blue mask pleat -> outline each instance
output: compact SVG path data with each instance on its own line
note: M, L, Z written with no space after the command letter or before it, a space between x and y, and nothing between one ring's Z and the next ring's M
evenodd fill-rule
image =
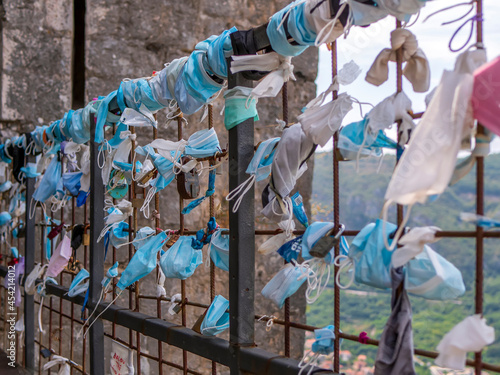
M167 239L167 235L164 231L154 236L148 238L141 242L141 245L138 249L121 275L120 279L117 284L117 287L123 291L126 288L133 283L146 276L156 267L157 261L157 254Z
M208 309L204 319L201 324L200 329L201 333L206 336L214 336L222 332L229 327L229 313L226 311L229 307L229 301L223 297L219 295L217 295L212 302Z
M101 144L104 140L104 128L106 124L109 110L109 105L112 100L116 97L117 92L116 90L108 94L101 102L97 114L97 119L95 131L95 137L94 142Z
M308 46L300 46L291 45L288 40L284 26L282 24L278 30L278 26L287 12L293 5L295 3L291 3L286 7L273 15L267 27L266 32L269 38L271 45L272 49L281 55L286 56L296 56L300 54L306 50Z
M198 266L202 263L202 251L195 249L191 246L193 237L191 236L182 236L161 256L160 265L164 274L168 278L176 278L181 280L185 280L193 274Z
M61 162L57 156L52 159L43 176L37 189L33 194L33 198L35 201L44 202L56 193L58 184L61 179Z

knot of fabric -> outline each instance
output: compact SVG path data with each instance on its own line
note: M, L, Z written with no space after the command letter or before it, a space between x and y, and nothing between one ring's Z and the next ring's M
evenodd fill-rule
M122 131L119 136L120 136L120 139L127 139L127 138L133 141L135 141L137 137L137 136L134 132L134 134L129 131Z
M368 340L370 339L367 334L367 333L363 331L363 332L360 333L358 338L358 342L362 344L368 344Z
M192 248L197 250L201 250L205 244L210 243L212 238L213 233L215 233L219 226L216 222L215 217L211 217L207 225L207 229L200 229L192 240Z
M388 79L388 61L396 62L397 58L397 51L401 49L402 53L402 61L407 63L403 70L403 74L411 83L415 92L424 92L428 90L430 85L430 68L429 63L423 51L418 47L418 43L414 34L407 29L396 29L391 34L391 48L384 49L379 53L371 67L367 73L366 77L366 81L378 87Z

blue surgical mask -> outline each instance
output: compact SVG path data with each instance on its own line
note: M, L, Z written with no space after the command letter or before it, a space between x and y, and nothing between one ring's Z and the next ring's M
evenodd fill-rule
M56 155L51 161L44 174L42 178L38 187L33 194L33 200L41 202L45 202L47 200L56 193L58 184L61 178L61 163L58 157Z
M70 122L66 124L70 126L67 131L69 136L75 143L82 144L87 143L90 139L90 128L86 127L87 124L84 124L82 117L83 109L79 109L74 111Z
M107 288L113 278L118 276L118 267L119 263L117 261L113 266L109 268L101 283L101 284L103 288Z
M302 374L309 365L310 369L307 374L311 374L314 369L314 367L319 365L319 355L329 355L334 352L335 338L335 328L333 325L329 325L323 328L314 330L315 339L311 347L311 352L314 353L307 363L304 362L308 354L305 354L303 358L299 364L299 368L301 368L300 374ZM342 343L342 339L340 339L340 344Z
M128 241L129 235L129 224L124 221L119 222L113 225L110 231L110 241L112 245L116 248L119 247Z
M356 160L360 157L372 156L382 156L382 148L397 149L397 143L386 136L382 130L379 131L373 134L368 130L366 128L368 120L366 116L363 120L346 125L340 131L338 148L343 158L347 160Z
M338 258L341 262L336 261L339 265L341 269L350 267L354 267L354 275L352 275L350 284L341 287L346 288L354 281L366 285L381 289L387 289L391 288L391 280L390 269L392 254L386 247L384 243L384 235L390 244L392 241L389 236L397 230L397 225L378 219L375 223L370 223L361 230L352 242L349 251L348 256L342 255ZM337 284L339 284L339 275L337 278Z
M260 143L245 172L251 176L226 196L226 200L231 200L239 195L239 197L236 201L232 211L237 211L242 200L246 193L249 191L256 181L261 181L265 179L270 175L277 144L281 140L278 137L272 138Z
M192 242L194 237L190 236L182 236L160 257L160 265L164 275L168 278L175 278L184 280L191 276L202 262L202 251L193 249Z
M0 146L0 157L2 161L8 164L10 164L12 161L12 157L7 154L6 148L4 144L3 144L1 145Z
M69 297L73 297L84 292L88 289L89 285L89 282L83 282L90 277L89 272L85 269L81 269L80 271L75 277L72 282L68 291L68 295Z
M205 104L209 102L212 96L222 89L223 85L222 82L216 82L208 73L206 68L208 68L207 53L205 50L195 49L189 57L185 65L182 73L179 79L182 79L189 95L199 102ZM199 44L195 47L197 48L202 44Z
M12 256L17 259L18 257L19 259L19 253L17 248L16 247L12 247L10 248Z
M222 232L228 229L218 229L212 236L209 247L209 252L211 260L215 266L225 271L229 272L229 235L223 235Z
M12 217L11 216L8 212L5 211L0 213L0 227L2 227L8 224L12 221Z
M36 163L27 163L26 166L21 168L21 172L23 173L26 178L35 178L41 175L42 174L37 172L37 167Z
M117 91L115 90L100 100L100 102L97 113L97 119L95 127L95 136L94 141L99 144L104 142L104 129L106 125L111 125L119 121L119 117L109 112L109 106L112 100L116 98Z
M124 290L133 283L146 276L156 267L157 261L157 254L163 245L167 240L167 236L165 232L162 232L157 235L151 237L141 242L141 244L125 269L122 273L117 285L118 288L122 291Z
M147 108L151 112L155 112L165 107L161 102L157 101L150 85L147 79L142 78L126 81L122 81L117 94L117 101L121 110L124 111L126 107L131 108L136 111L140 111L140 107L143 106Z
M227 130L229 130L238 125L251 118L255 121L259 120L257 109L257 99L250 98L252 90L252 88L248 87L237 86L224 92L224 96L224 124Z
M175 99L177 102L179 108L184 114L189 115L194 113L201 109L206 103L197 99L190 94L188 90L185 82L182 78L186 71L186 63L182 68L179 76L175 82L175 87L174 91Z
M80 181L83 174L82 172L67 172L62 175L62 182L65 188L71 196L78 196L81 186L81 185Z
M349 1L349 7L350 11L349 16L352 24L358 26L367 26L380 20L387 17L388 13L383 9L377 6L362 3L354 0L355 1Z
M262 290L262 295L276 303L280 309L282 308L286 299L295 293L306 280L303 276L301 268L294 263L289 263L282 268L266 285Z
M286 56L296 56L300 54L306 50L308 46L295 45L291 45L288 40L285 29L284 25L282 23L283 18L285 17L290 8L294 7L297 3L292 3L273 15L267 27L266 32L271 44L272 49L281 55Z
M6 192L12 188L12 182L9 180L8 180L1 184L0 185L0 193Z
M208 63L211 71L219 77L224 79L227 78L227 65L226 60L232 53L232 48L230 34L238 30L233 26L230 30L225 30L218 36L213 35L206 40L198 44L195 48L201 50L206 50Z
M297 219L303 226L307 228L309 226L307 214L306 213L303 204L303 199L299 192L297 191L296 193L291 196L291 198L293 206L293 211L294 215Z
M313 28L309 23L305 15L305 10L306 2L303 2L296 6L292 6L287 20L288 32L297 43L302 46L314 46L317 35Z
M134 239L133 244L136 249L138 249L138 248L144 239L148 238L155 234L156 232L155 230L149 227L142 227L137 231L135 236Z
M220 295L217 295L212 302L200 327L201 334L208 336L214 336L222 332L229 327L229 312L226 311L229 307L229 301Z
M209 129L204 129L196 132L189 137L184 153L195 158L203 158L213 156L218 152L222 151L221 150L218 138L214 128Z

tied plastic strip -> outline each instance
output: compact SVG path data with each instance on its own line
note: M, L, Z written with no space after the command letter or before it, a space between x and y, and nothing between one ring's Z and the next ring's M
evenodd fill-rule
M196 250L201 250L205 244L209 244L211 241L213 233L215 233L219 226L216 222L215 217L211 217L207 225L206 230L202 229L197 231L196 235L192 240L192 248Z
M196 199L191 202L182 210L182 214L186 214L190 213L193 209L199 206L205 199L210 197L211 196L215 193L215 185L216 171L217 170L213 169L209 171L209 177L208 188L203 197Z

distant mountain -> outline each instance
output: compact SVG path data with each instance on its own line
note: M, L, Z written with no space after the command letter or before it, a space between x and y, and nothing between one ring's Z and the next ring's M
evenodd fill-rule
M434 350L442 337L456 324L474 312L475 239L455 239L445 238L431 246L461 270L467 289L466 295L458 301L446 302L428 301L418 297L411 297L413 310L413 325L415 346L423 349ZM395 164L395 156L386 156L383 160L378 174L380 159L360 159L358 173L355 161L340 162L340 219L348 230L358 230L379 217L384 201L385 192ZM417 204L412 210L409 226L437 226L444 230L474 230L474 226L460 221L459 216L461 212L475 212L476 172L475 168L463 180L448 189L434 201L423 205ZM341 330L356 335L365 330L371 338L379 338L390 312L390 292L377 290L355 284L351 289L361 292L344 291L341 295ZM484 268L485 280L484 315L489 325L493 325L500 337L500 240L486 239L485 244L485 261ZM333 193L332 152L315 154L312 206L314 220L332 221ZM488 156L485 163L485 210L487 216L500 218L500 154ZM308 307L308 323L323 326L333 323L333 290L327 290L316 303ZM354 354L351 361L361 354L367 354L369 363L373 363L377 348L345 341L341 348L349 350ZM484 359L490 363L500 365L500 339L485 350ZM432 361L424 358L423 364L418 370L419 374L431 374L427 367ZM395 208L391 208L389 220L395 223Z

